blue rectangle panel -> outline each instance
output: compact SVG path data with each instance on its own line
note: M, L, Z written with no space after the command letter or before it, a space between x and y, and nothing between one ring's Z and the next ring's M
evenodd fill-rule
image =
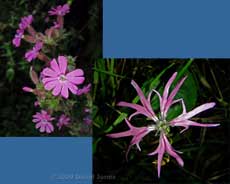
M110 58L230 58L230 13L229 9L230 5L230 0L103 0L103 57Z
M65 137L43 138L35 138L31 137L19 138L10 137L8 138L0 138L0 183L5 184L75 184L92 184L92 139L90 138Z

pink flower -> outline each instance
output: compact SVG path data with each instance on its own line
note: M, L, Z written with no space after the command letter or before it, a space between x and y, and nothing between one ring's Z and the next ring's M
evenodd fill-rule
M24 33L25 29L29 27L33 20L33 16L31 15L27 16L21 18L21 22L19 24L19 29L17 29L14 39L13 38L12 42L15 47L19 47L21 43L21 39L24 37Z
M14 39L13 38L12 42L15 47L19 47L21 43L21 39L22 39L24 35L24 30L18 29L17 29Z
M157 131L156 135L160 134L159 145L157 149L152 153L148 155L153 155L158 154L158 177L160 177L161 162L164 154L166 151L170 155L176 159L179 165L183 166L183 160L177 155L175 151L170 144L166 136L170 133L170 127L180 126L185 128L181 132L187 130L189 126L208 127L215 127L220 125L218 124L203 124L195 122L189 119L201 112L205 111L215 106L215 103L212 102L201 105L187 113L183 99L179 99L173 100L182 85L186 78L186 77L182 78L176 85L174 89L169 93L170 88L172 84L176 77L177 73L174 73L171 78L167 82L163 92L162 97L157 91L153 89L148 95L147 100L139 86L133 81L131 83L136 90L140 99L142 105L135 104L126 102L122 102L118 103L118 105L131 108L137 111L129 117L129 121L135 115L141 114L153 120L152 124L145 127L141 127L145 132L149 132L155 130ZM136 142L140 143L141 139L147 134L139 134L137 129L132 129L130 125L126 119L126 123L130 126L130 130L128 131L115 134L109 134L111 138L115 138L133 135L134 137L131 143L131 146ZM167 113L170 107L176 103L181 103L183 109L182 114L172 120L167 120ZM158 117L155 114L152 108L151 103L151 97L153 91L158 95L160 103L160 113ZM137 135L143 135L138 137Z
M158 154L158 177L160 177L161 165L162 159L165 152L166 152L177 160L178 164L182 166L183 168L184 163L182 159L176 152L172 147L169 142L167 138L164 133L161 133L160 138L159 144L156 150L153 152L147 155L153 155Z
M43 77L42 81L44 85L45 89L49 91L52 90L52 95L56 96L60 95L67 99L69 96L69 89L73 94L77 94L78 87L75 85L82 84L84 81L84 74L83 70L79 69L74 70L68 73L66 72L67 68L67 58L63 56L59 56L58 59L58 64L55 58L50 63L51 68L47 67L42 71Z
M69 123L70 119L70 118L64 114L62 114L59 118L57 125L59 129L59 130L64 126L65 126L69 125L70 121Z
M38 55L40 50L42 49L43 43L41 42L37 42L33 48L32 49L32 50L27 51L25 55L26 60L29 62L30 62L34 59L36 59Z
M91 84L87 84L89 85L83 87L82 89L78 89L77 94L78 95L80 96L81 95L89 93L89 92L91 89Z
M54 128L51 122L54 118L50 116L51 115L47 113L49 112L47 112L43 110L42 109L41 113L37 112L34 116L33 114L33 120L32 120L35 124L36 122L36 129L39 129L40 132L43 132L50 133L54 131Z
M33 16L31 15L29 15L21 18L21 22L19 23L19 27L21 30L25 30L28 26L29 27L33 20Z
M64 4L63 6L60 5L56 7L51 9L48 13L50 13L48 14L52 16L55 15L63 16L68 13L69 13L69 10L70 8L68 4Z
M147 127L136 127L132 126L128 120L126 118L125 121L128 126L130 130L129 130L122 132L110 134L105 135L111 138L118 138L130 136L134 136L133 137L130 143L130 144L126 153L126 160L127 158L127 157L131 147L134 145L136 145L139 151L141 151L141 149L139 145L139 144L143 137L147 135L150 132L154 130L155 129L151 129Z

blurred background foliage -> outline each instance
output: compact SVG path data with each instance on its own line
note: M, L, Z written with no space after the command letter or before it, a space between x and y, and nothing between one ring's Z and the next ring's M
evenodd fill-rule
M223 184L230 183L230 175L229 160L230 149L229 142L230 122L229 118L230 114L230 62L227 60L195 60L191 59L179 60L166 60L160 59L156 60L112 59L100 59L95 62L93 83L94 115L93 113L94 125L93 127L94 137L93 143L94 159L93 169L94 173L94 183L117 183L122 184L131 182L136 184L143 183L147 184L158 183L167 183L199 184L203 183L212 184ZM214 123L220 123L221 126L214 128L207 128L191 127L181 135L178 128L173 129L172 145L175 149L183 152L182 157L185 163L183 168L179 167L175 160L165 155L160 180L157 179L157 171L156 166L157 156L147 156L147 154L153 151L158 145L158 138L155 138L153 133L144 138L140 145L143 151L139 152L133 145L128 157L128 162L124 159L131 137L116 139L112 139L105 136L108 133L114 133L124 131L128 129L123 119L129 114L134 111L128 108L124 108L116 106L119 101L138 102L138 98L135 89L130 85L132 78L141 86L143 91L147 93L154 88L162 93L163 88L170 77L176 70L178 73L177 77L173 84L187 74L188 77L179 92L175 98L184 98L187 109L188 111L199 105L212 101L216 102L216 107L196 116L192 119L199 122ZM132 124L136 126L142 126L148 123L141 115L132 120ZM181 107L175 106L169 113L169 119L181 113ZM159 108L159 103L155 94L152 98L152 104L155 111Z
M15 49L11 43L19 23L21 17L32 13L34 17L33 27L34 26L36 30L43 32L53 23L51 22L45 22L50 8L62 4L67 3L71 4L71 8L70 13L65 16L65 30L69 33L59 46L61 54L77 56L77 67L83 68L86 74L86 79L85 84L91 82L92 78L92 62L101 55L101 23L99 17L99 7L101 6L97 0L41 0L37 1L29 0L8 0L4 1L0 1L0 78L1 76L0 85L0 136L38 136L41 134L34 127L34 125L31 120L36 111L33 104L36 98L31 94L23 92L21 88L25 85L32 86L33 85L29 77L29 65L24 58L24 54L30 47L23 41L20 48ZM75 135L73 126L71 135ZM59 135L66 135L63 132ZM76 113L80 113L76 109Z

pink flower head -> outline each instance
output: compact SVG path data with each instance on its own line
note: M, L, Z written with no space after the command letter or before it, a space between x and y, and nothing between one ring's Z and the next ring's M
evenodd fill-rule
M33 16L31 15L29 15L21 18L21 22L19 23L19 27L21 30L25 30L28 26L29 27L33 20Z
M91 89L91 84L89 84L85 86L81 89L78 89L77 94L78 95L80 96L81 95L89 93L89 92Z
M24 34L24 30L18 29L17 30L13 40L12 41L12 42L15 47L19 47L21 43L21 39L23 38Z
M160 177L161 165L161 164L163 157L164 153L166 152L177 160L178 164L182 166L183 168L184 163L182 159L176 152L170 144L167 138L164 133L161 133L160 138L159 144L156 150L153 152L147 155L153 155L158 154L158 177Z
M113 138L118 138L130 136L134 136L133 137L131 141L130 144L126 153L126 160L131 147L134 145L136 145L139 151L141 151L141 149L139 145L140 142L143 138L145 136L154 129L151 129L147 127L135 127L130 124L130 123L126 118L125 121L129 128L129 130L122 132L110 134L107 134L108 137Z
M62 5L56 6L58 7L52 8L49 12L48 11L49 15L54 16L52 15L65 16L65 14L69 13L70 8L68 4L64 4L62 7Z
M69 125L70 121L70 118L64 114L62 114L59 118L57 125L59 129L59 130L64 126L65 126Z
M39 129L40 132L43 132L50 133L54 131L54 128L51 122L54 118L50 116L51 115L47 113L49 112L47 112L43 110L42 109L41 113L37 112L34 116L33 114L33 120L32 120L35 124L36 122L36 129Z
M152 124L148 126L139 128L133 127L126 119L126 122L131 129L128 131L115 134L109 134L110 137L115 138L129 136L133 135L133 138L130 145L132 145L139 142L147 133L151 131L156 130L156 135L160 134L159 145L157 149L153 152L148 155L153 155L158 154L158 177L160 177L161 162L164 154L166 151L170 155L176 159L179 165L183 166L183 161L170 144L166 136L170 133L170 128L177 126L185 128L180 132L187 130L189 126L210 127L215 127L220 125L218 124L203 124L195 122L189 119L201 112L205 111L215 106L215 103L211 102L212 103L206 103L197 107L189 112L187 112L183 99L179 99L173 100L182 85L186 78L186 77L182 78L176 85L173 90L169 93L170 88L172 84L176 77L177 73L174 73L171 78L167 82L163 92L162 97L157 91L153 89L148 95L147 100L139 86L133 81L131 83L136 90L140 99L142 105L134 104L126 102L121 102L117 105L131 108L137 111L129 117L129 121L134 115L141 114L153 120ZM170 107L176 103L181 103L183 111L180 115L172 120L168 121L167 117L167 113ZM160 103L160 114L158 118L153 111L151 104L151 97L153 91L158 95ZM142 132L142 128L144 133L139 133Z
M77 94L78 87L76 85L82 84L84 81L84 74L83 70L79 69L74 70L68 73L67 72L67 58L64 56L59 56L58 59L58 64L55 58L50 63L51 67L47 67L42 71L43 77L42 81L44 85L45 89L49 91L52 90L52 95L56 96L60 95L67 99L69 96L69 89L73 94Z
M32 50L27 51L25 55L26 60L29 62L30 62L34 59L36 59L38 55L40 50L42 49L43 43L41 42L37 42L33 48L32 49Z

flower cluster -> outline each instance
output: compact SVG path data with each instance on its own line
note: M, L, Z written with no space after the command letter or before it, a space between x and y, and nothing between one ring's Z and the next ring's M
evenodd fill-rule
M126 158L130 149L134 144L141 151L139 144L142 139L148 134L153 131L156 131L156 136L159 136L159 144L157 148L152 152L147 155L151 155L150 156L158 154L158 177L160 177L161 165L162 160L165 153L167 153L176 159L179 165L181 166L185 165L182 159L178 154L179 152L174 149L171 145L168 139L170 136L170 129L174 127L182 127L184 128L181 133L188 129L190 126L207 127L215 127L220 125L218 124L204 124L195 122L190 119L199 113L214 107L216 103L212 102L203 104L188 112L186 111L186 107L183 99L174 99L177 93L187 77L182 78L177 84L173 90L169 93L170 88L172 84L176 77L177 73L174 73L167 83L161 96L159 92L154 89L149 93L147 99L141 89L134 80L131 83L137 92L142 105L125 102L121 102L117 104L120 106L132 108L136 111L128 117L130 118L124 120L130 129L124 132L116 133L106 135L112 138L117 138L129 136L133 137L131 141L128 149L126 153ZM151 125L141 127L137 127L133 126L130 122L133 117L140 114L153 121ZM182 106L183 111L179 116L170 120L167 119L167 115L170 107L179 102ZM153 92L157 94L160 102L160 112L158 116L153 109L151 103L151 97Z
M19 27L16 32L15 36L12 42L15 47L19 47L21 43L21 40L24 36L24 32L27 28L29 31L30 27L30 26L33 20L33 16L31 15L27 16L21 18L21 22L19 23Z
M64 16L68 13L70 8L68 4L64 4L63 6L60 5L55 8L53 8L49 11L49 15L51 16L56 15L57 19L53 22L53 26L47 29L44 34L40 32L37 32L32 26L33 18L32 14L21 18L21 22L19 23L19 27L16 32L15 36L12 42L15 47L19 47L21 44L21 40L23 39L28 42L31 43L35 43L34 48L33 46L32 50L27 51L25 55L25 59L29 62L30 62L35 59L39 56L39 59L44 61L47 62L49 61L48 57L42 52L39 53L40 50L47 45L54 44L55 38L56 38L60 35L59 31L63 28L64 22ZM25 34L25 31L27 31L27 34Z
M42 133L47 133L49 134L55 131L54 121L56 121L56 126L58 130L62 130L65 127L70 127L70 123L74 121L70 116L76 102L76 100L71 100L71 97L78 96L89 93L92 84L87 84L86 86L80 87L85 81L84 71L82 69L76 68L75 59L74 57L57 54L57 58L50 58L48 54L54 55L58 41L62 35L63 32L65 31L63 27L64 23L64 17L70 10L69 4L64 4L51 9L48 13L51 16L56 16L52 26L44 31L45 33L38 32L32 27L33 17L32 15L21 18L21 21L12 42L15 47L20 47L22 39L29 43L33 44L33 48L25 53L25 58L30 64L34 60L40 60L44 62L39 73L35 71L32 65L29 74L30 72L30 77L34 84L35 88L24 86L22 91L33 93L36 97L36 101L34 102L34 106L41 109L41 111L35 114L32 121L36 124L35 127ZM85 119L81 119L84 125Z
M25 57L28 62L30 62L35 59L36 59L38 55L40 50L42 49L43 43L41 42L37 42L34 47L30 51L26 52Z

